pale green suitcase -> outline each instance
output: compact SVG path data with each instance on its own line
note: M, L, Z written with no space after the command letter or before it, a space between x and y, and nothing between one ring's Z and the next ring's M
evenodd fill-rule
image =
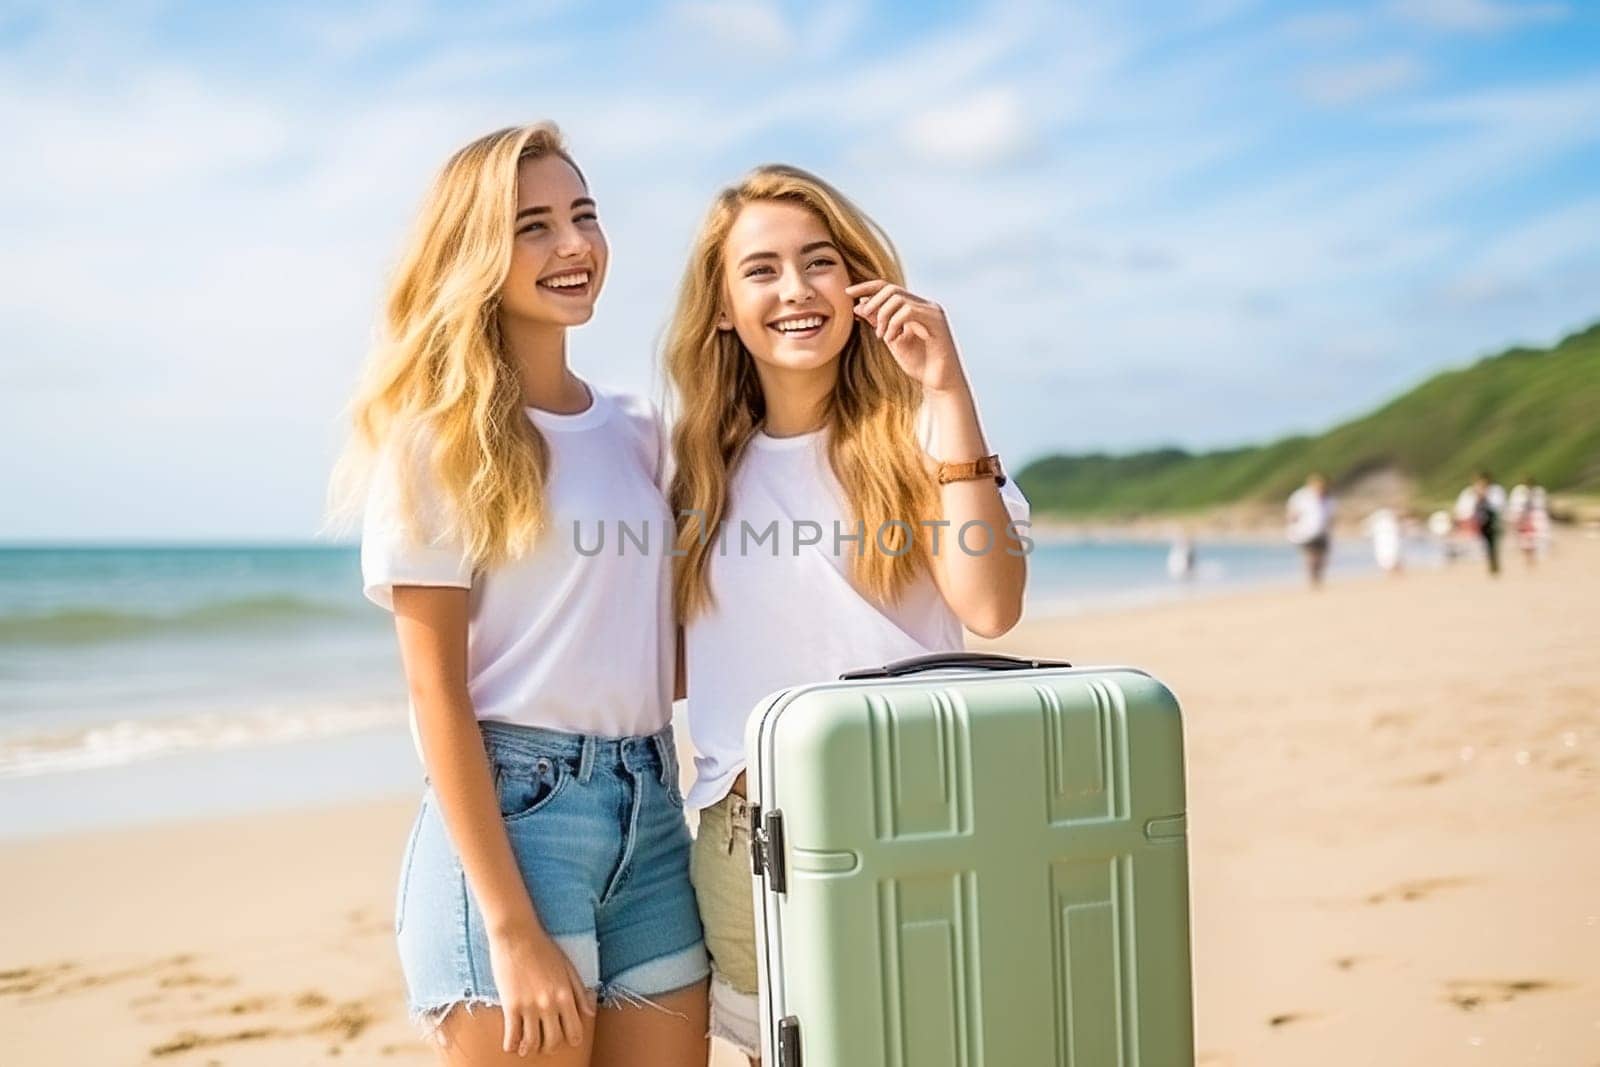
M1165 685L1130 668L1081 668L972 652L923 657L773 694L759 707L747 730L764 1064L791 1067L1182 1067L1194 1063L1182 731L1178 703Z

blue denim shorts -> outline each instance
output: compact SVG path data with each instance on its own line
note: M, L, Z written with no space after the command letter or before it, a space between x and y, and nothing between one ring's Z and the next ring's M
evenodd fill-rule
M495 782L503 824L540 921L602 1003L637 1003L696 983L710 974L698 912L689 877L690 836L685 820L671 727L648 737L602 738L486 721L480 725ZM440 1021L456 1005L498 1005L484 922L430 788L425 793L403 859L396 906L396 931L412 1017L426 1026Z

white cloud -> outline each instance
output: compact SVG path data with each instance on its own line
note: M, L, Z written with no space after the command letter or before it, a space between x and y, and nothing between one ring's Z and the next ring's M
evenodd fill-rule
M12 204L65 206L72 198L93 196L95 208L112 200L180 187L197 188L263 164L287 151L297 134L290 116L268 100L222 91L180 70L154 69L104 92L94 88L66 93L32 91L14 81L0 84L0 125L7 129L8 153L14 164L0 171L0 190Z
M1341 106L1362 102L1410 87L1420 81L1424 73L1423 65L1411 56L1396 55L1333 66L1317 68L1304 74L1301 84L1308 98L1320 105Z
M716 47L738 50L751 50L766 56L776 55L794 44L794 36L777 4L758 0L698 0L676 5L671 15L683 23L688 32L705 35Z
M1396 0L1391 9L1401 18L1441 30L1464 32L1495 32L1527 24L1562 20L1569 14L1567 4L1548 2L1509 2L1505 0Z
M918 159L932 163L982 169L1011 162L1035 146L1036 138L1022 98L1014 89L992 87L942 106L926 109L909 117L901 126L901 143Z
M1453 310L1481 310L1485 305L1533 301L1541 295L1538 284L1531 280L1600 273L1600 243L1594 235L1600 234L1600 197L1592 197L1546 211L1463 251L1456 266L1427 291L1423 299Z
M775 0L684 0L665 10L665 30L674 46L686 48L698 57L727 66L746 67L800 59L812 65L828 60L843 45L861 21L862 6L841 0L808 4L791 15Z
M387 45L415 38L428 32L430 25L428 5L422 0L363 0L363 2L324 6L314 5L296 13L297 30L321 55L348 58L370 53Z
M1517 129L1529 129L1564 140L1576 137L1581 141L1600 137L1600 76L1588 75L1574 78L1456 91L1398 109L1394 116L1397 121L1496 129L1509 133Z

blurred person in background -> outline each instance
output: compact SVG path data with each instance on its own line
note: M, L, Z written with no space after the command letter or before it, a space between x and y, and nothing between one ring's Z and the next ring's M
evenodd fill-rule
M1449 511L1440 509L1431 513L1427 521L1427 530L1438 546L1442 560L1446 563L1453 563L1459 554L1456 539L1456 523Z
M1517 537L1517 542L1527 564L1532 567L1548 548L1550 532L1550 520L1547 491L1531 474L1525 474L1521 480L1510 492L1507 504L1509 517Z
M1491 575L1496 576L1500 573L1498 550L1501 530L1501 516L1506 506L1506 494L1503 488L1494 482L1489 470L1480 470L1471 484L1458 495L1455 510L1456 519L1468 533L1481 541Z
M1373 545L1374 557L1381 570L1390 575L1398 574L1403 570L1404 534L1401 516L1393 508L1383 507L1375 510L1367 518L1364 524L1365 530Z
M1170 577L1176 580L1185 581L1191 580L1194 576L1196 565L1196 549L1193 541L1186 530L1179 529L1174 536L1166 561L1167 570Z
M1289 496L1286 507L1286 532L1288 540L1300 547L1305 559L1309 581L1313 589L1321 587L1331 547L1331 529L1336 506L1329 492L1326 476L1319 472L1311 472L1304 485Z

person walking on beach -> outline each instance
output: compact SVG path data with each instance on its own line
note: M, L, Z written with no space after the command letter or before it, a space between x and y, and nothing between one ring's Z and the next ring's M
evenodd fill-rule
M396 906L398 947L412 1014L450 1065L546 1064L552 1067L704 1067L708 1056L708 961L688 869L691 840L682 808L670 714L674 665L669 566L665 553L579 552L576 528L603 522L671 527L662 487L665 451L663 423L647 401L591 384L568 366L567 331L591 319L610 256L593 194L553 124L499 130L455 152L433 185L389 289L383 331L354 405L355 438L341 474L360 469L367 489L361 551L365 595L393 612L426 780L402 863Z
M1393 508L1382 507L1373 511L1365 521L1365 529L1373 544L1374 557L1381 570L1390 575L1398 574L1403 570L1404 534L1402 519Z
M1501 516L1506 507L1506 495L1504 489L1494 482L1489 471L1481 470L1475 477L1473 482L1457 497L1456 516L1466 530L1481 540L1491 576L1498 576L1500 572L1498 549L1499 545Z
M1175 580L1188 581L1194 577L1196 564L1196 551L1195 546L1187 531L1180 529L1174 537L1167 556L1166 564L1169 577Z
M1546 550L1549 542L1550 522L1547 491L1530 474L1526 474L1510 492L1507 505L1508 513L1517 537L1517 542L1527 564L1532 567Z
M681 414L675 426L671 501L680 520L675 595L684 630L688 715L698 774L687 803L701 812L692 868L713 965L712 1030L755 1060L760 1056L756 952L745 782L745 726L762 697L787 686L830 678L852 668L963 647L963 627L992 638L1007 632L1021 614L1028 542L1015 536L1028 519L1028 504L988 450L970 385L942 308L903 287L903 269L886 235L840 192L804 170L772 164L718 195L695 240L665 344L665 364ZM776 528L776 543L752 546L745 533Z
M1445 564L1453 564L1459 555L1457 537L1457 524L1452 518L1451 513L1443 509L1438 509L1429 515L1426 527L1438 549L1440 557Z
M1319 472L1311 472L1304 485L1289 496L1286 507L1286 532L1289 541L1300 547L1306 563L1308 579L1313 590L1321 587L1331 545L1331 530L1336 504L1328 491L1327 478Z

